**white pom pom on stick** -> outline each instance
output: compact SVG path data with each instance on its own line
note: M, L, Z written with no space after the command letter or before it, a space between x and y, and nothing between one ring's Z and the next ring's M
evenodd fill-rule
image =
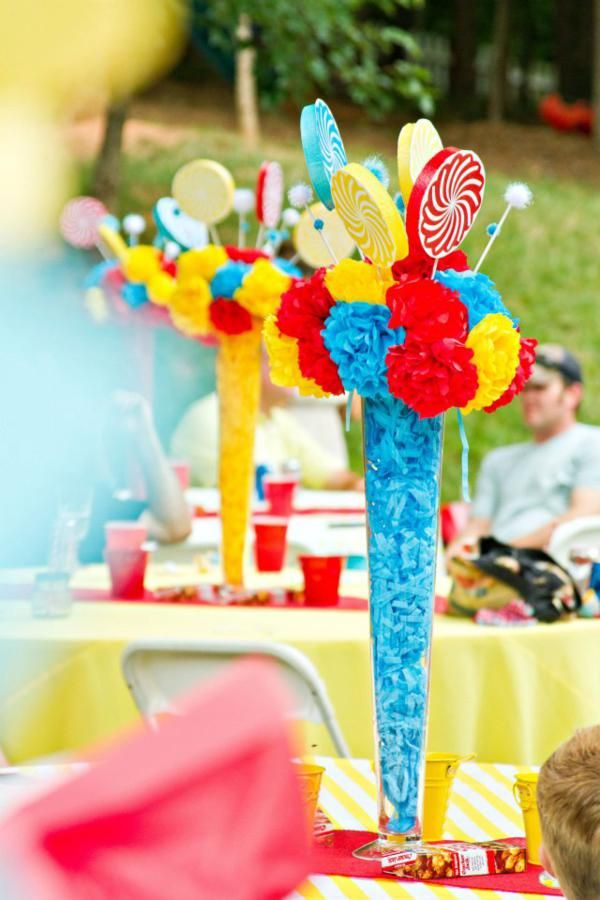
M298 183L291 187L288 192L288 198L291 206L297 209L304 209L311 203L313 196L313 192L311 187L304 183Z
M128 236L130 246L133 246L137 244L140 236L145 231L146 225L145 221L142 215L133 213L130 213L123 218L123 229Z
M234 195L233 206L239 217L238 230L238 245L241 249L245 247L245 236L247 228L246 219L247 214L254 208L255 200L255 195L253 190L245 188L239 188L234 191Z
M390 183L390 178L388 169L381 157L375 154L369 156L363 161L362 165L374 175L387 191Z
M501 231L511 209L515 209L522 210L528 207L533 201L533 195L531 190L525 183L519 182L515 182L508 185L504 193L504 198L507 204L502 216L481 255L473 271L478 272L483 262Z
M298 222L300 218L300 214L298 210L289 206L288 208L284 209L282 214L282 218L284 225L288 228L293 228Z

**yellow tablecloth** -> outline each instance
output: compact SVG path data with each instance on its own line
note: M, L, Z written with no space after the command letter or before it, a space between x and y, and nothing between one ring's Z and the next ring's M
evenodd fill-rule
M0 601L0 744L13 762L77 748L105 739L135 720L137 714L121 676L120 659L124 646L139 638L268 639L296 646L311 658L324 680L353 755L370 757L372 750L368 614L364 612L298 609L221 608L125 603L76 603L71 617L58 620L32 620L28 603ZM480 761L538 764L577 727L599 721L600 715L600 622L578 621L555 625L501 629L481 628L467 621L436 617L432 663L429 750L476 754ZM330 752L330 744L320 742L315 752Z
M461 766L454 781L449 800L444 837L455 840L479 841L523 835L522 816L513 798L512 787L517 767L505 765L480 765L471 763ZM370 760L334 760L326 758L316 760L326 768L318 803L338 828L376 831L375 783ZM290 900L322 900L333 897L351 900L367 897L388 898L412 897L421 898L445 898L494 900L503 897L514 899L537 896L518 893L502 893L470 889L466 878L465 889L420 883L396 882L386 879L371 879L313 875L291 895Z

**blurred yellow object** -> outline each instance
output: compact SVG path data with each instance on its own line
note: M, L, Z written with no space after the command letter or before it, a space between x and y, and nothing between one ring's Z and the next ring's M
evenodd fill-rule
M522 811L526 837L527 859L530 864L540 865L539 851L542 842L541 829L537 801L537 790L538 772L522 772L516 774L513 789L514 796Z
M454 778L461 763L474 758L473 754L468 756L440 753L427 753L426 758L423 827L423 839L427 841L441 840L443 835L449 796Z
M214 160L198 159L186 164L176 172L172 185L172 195L184 212L196 220L209 224L218 223L228 216L233 208L235 185L232 175L224 166Z
M100 245L103 253L107 258L114 257L123 262L125 259L129 248L120 233L112 228L105 224L101 223L98 227L98 233L100 240Z
M309 829L312 834L315 816L318 804L319 795L322 778L325 769L321 766L298 763L294 764L295 771L300 783L303 801L305 806Z
M328 210L321 202L313 204L302 213L293 233L293 242L295 248L304 262L311 267L330 266L334 261L330 252L323 239L325 238L335 257L338 261L351 255L355 249L355 243L348 233L341 219L335 210ZM314 225L314 219L323 221L323 227L321 233Z
M248 526L254 470L254 439L260 399L261 331L260 325L254 322L251 330L237 335L221 335L217 360L217 389L219 401L219 486L221 501L222 551L222 564L225 583L232 586L241 586L243 582L243 563L246 534Z
M147 284L154 276L160 272L159 250L151 245L139 245L127 249L123 262L123 270L126 277L130 282L134 282Z
M167 306L171 300L176 289L176 280L165 271L159 271L152 276L149 281L147 286L148 296L153 303L163 306Z
M20 97L37 101L49 111L56 113L72 112L93 106L102 107L111 99L124 97L168 69L175 61L182 47L186 29L187 3L182 0L62 0L55 2L24 0L18 4L0 0L0 13L3 33L2 52L2 84L4 88L17 88Z

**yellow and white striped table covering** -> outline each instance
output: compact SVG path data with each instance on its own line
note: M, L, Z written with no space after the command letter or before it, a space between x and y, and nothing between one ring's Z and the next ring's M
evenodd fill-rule
M522 815L513 797L512 788L517 766L465 763L461 767L454 781L448 809L444 838L459 840L485 840L523 835ZM287 900L355 900L412 897L421 900L432 898L471 900L480 897L484 900L517 900L538 895L446 887L421 883L395 882L388 879L365 879L334 876L311 875ZM321 789L319 805L338 828L376 831L376 788L370 760L346 760L316 757L312 761L326 767ZM521 766L518 771L532 771Z

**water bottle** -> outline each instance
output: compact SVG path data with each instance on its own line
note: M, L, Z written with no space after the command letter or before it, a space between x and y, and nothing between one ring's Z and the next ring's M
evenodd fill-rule
M79 542L85 533L89 519L89 503L77 507L63 503L59 508L52 531L48 564L47 570L36 575L32 603L32 612L35 617L62 617L70 614L72 606L72 595L70 587L70 580L77 566L77 557Z

